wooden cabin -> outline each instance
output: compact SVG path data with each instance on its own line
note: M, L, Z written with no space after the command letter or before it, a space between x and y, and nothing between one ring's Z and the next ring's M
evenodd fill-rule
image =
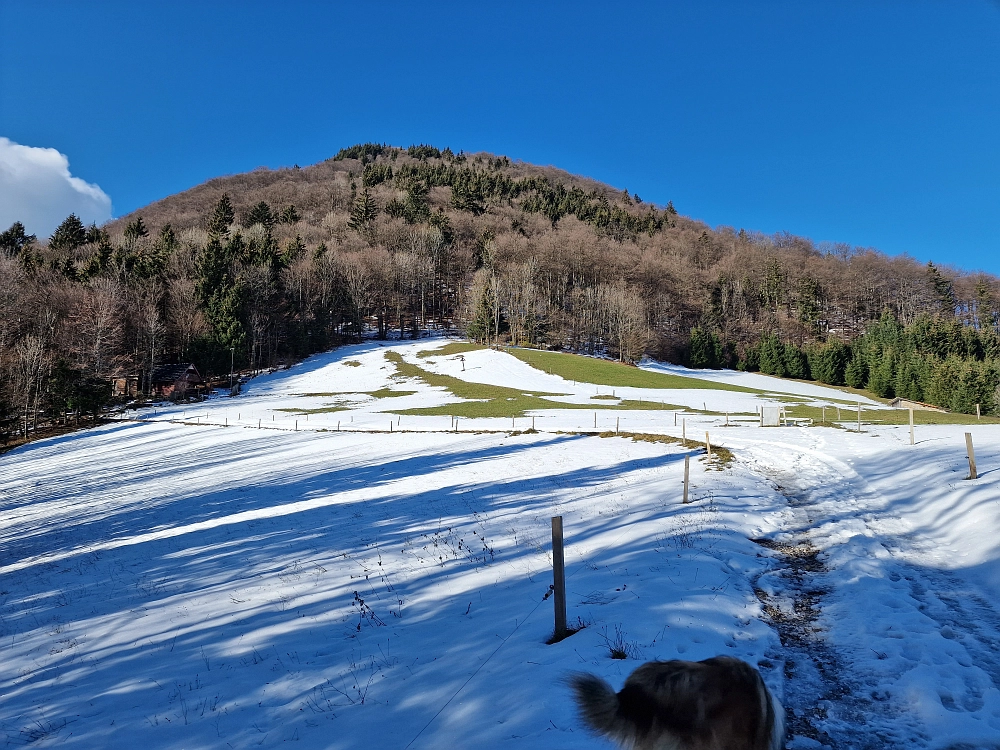
M181 399L195 396L205 390L206 384L194 364L188 363L162 365L154 370L151 385L153 397L173 399Z

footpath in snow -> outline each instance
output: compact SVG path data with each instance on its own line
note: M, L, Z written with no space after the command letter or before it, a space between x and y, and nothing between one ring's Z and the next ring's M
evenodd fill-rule
M27 445L0 458L0 737L10 746L273 747L291 740L315 748L608 747L582 730L562 680L569 671L595 671L617 685L643 660L733 655L755 664L789 709L793 748L1000 748L1000 623L994 603L1000 591L1000 427L973 427L981 478L965 481L964 426L919 427L914 447L905 428L762 428L699 410L752 413L767 395L705 389L616 389L619 397L680 405L689 437L711 431L712 442L732 449L732 462L708 461L701 447L580 434L598 427L681 436L669 410L600 410L593 385L568 382L499 352L478 351L455 357L416 357L442 341L347 347L252 382L240 397L145 411L142 418ZM549 393L583 408L537 410L513 420L519 434L508 418L463 419L457 433L449 416L396 413L460 401L445 389L398 376L386 350L428 370L475 382ZM558 644L545 645L552 631L550 519L565 518L569 616L587 627ZM691 504L680 503L685 455L691 461ZM801 396L822 400L838 395L817 387ZM610 658L611 646L628 652L625 661Z

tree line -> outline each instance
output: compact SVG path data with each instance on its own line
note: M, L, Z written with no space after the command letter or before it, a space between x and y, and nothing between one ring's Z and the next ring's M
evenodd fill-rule
M366 335L415 337L431 330L461 331L484 343L559 348L635 362L646 355L700 367L730 366L869 389L881 396L901 395L966 411L979 402L988 411L996 410L998 279L982 273L966 273L846 245L817 245L804 238L709 226L678 214L672 204L655 207L631 193L562 172L487 154L468 154L422 145L402 149L382 144L358 144L313 167L257 171L210 181L98 228L70 215L47 240L33 237L17 222L0 236L0 434L9 435L97 410L110 399L110 378L134 374L147 394L158 364L193 361L205 375L276 366Z

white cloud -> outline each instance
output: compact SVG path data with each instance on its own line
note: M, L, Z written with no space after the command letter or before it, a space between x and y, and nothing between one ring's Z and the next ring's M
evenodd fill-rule
M101 188L70 174L68 158L55 149L24 146L0 136L0 232L16 221L21 221L29 233L37 234L40 241L46 240L54 230L70 213L74 213L86 224L95 223L100 224L111 218L111 199Z

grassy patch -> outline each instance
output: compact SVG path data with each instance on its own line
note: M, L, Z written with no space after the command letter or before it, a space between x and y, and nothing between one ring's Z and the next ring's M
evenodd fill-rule
M948 413L914 410L914 425L947 425L1000 424L1000 418L985 416L978 420L974 414ZM885 425L909 425L909 412L905 409L861 409L862 427L866 424ZM825 424L829 425L840 422L849 428L851 423L857 424L857 407L842 407L840 411L840 419L838 420L836 408L827 406L825 410ZM786 414L790 417L812 419L814 425L823 425L824 413L822 407L812 406L796 406L786 409Z
M357 367L361 366L362 362L355 360L347 360L342 363L343 365L351 367Z
M450 415L467 418L488 417L513 417L522 416L529 410L560 408L590 408L585 405L565 404L548 400L540 396L559 395L540 392L525 392L517 389L465 381L454 377L430 372L416 365L407 362L396 352L385 352L386 359L393 363L401 376L418 379L430 385L444 388L457 397L467 400L459 403L402 410L399 414L428 415Z
M376 391L366 392L319 392L296 394L301 397L326 397L349 396L371 396L377 399L413 395L417 391L407 390L396 390L387 388L383 388Z
M484 346L470 342L450 342L436 349L420 351L417 355L420 359L434 356L448 356L486 348Z
M630 438L634 441L669 444L677 444L689 449L705 449L704 444L693 440L685 440L667 435L651 433L621 432L605 431L597 434L598 437L604 438L617 437ZM723 469L733 460L733 454L729 449L713 444L712 449L711 468Z
M291 408L283 408L275 409L274 411L299 414L314 414L338 412L347 410L349 407L341 405L328 405L320 407L303 409Z
M647 371L620 363L572 354L535 350L511 348L507 352L533 367L569 380L600 385L663 389L701 389L730 391L758 394L759 390L723 383L712 382L688 377Z
M691 413L700 413L702 410L691 409L672 404L650 401L625 399L621 401L612 408L620 410L648 410L657 411L661 410L674 411L685 411Z
M608 394L600 394L589 397L592 399L599 400L618 400L617 396Z

